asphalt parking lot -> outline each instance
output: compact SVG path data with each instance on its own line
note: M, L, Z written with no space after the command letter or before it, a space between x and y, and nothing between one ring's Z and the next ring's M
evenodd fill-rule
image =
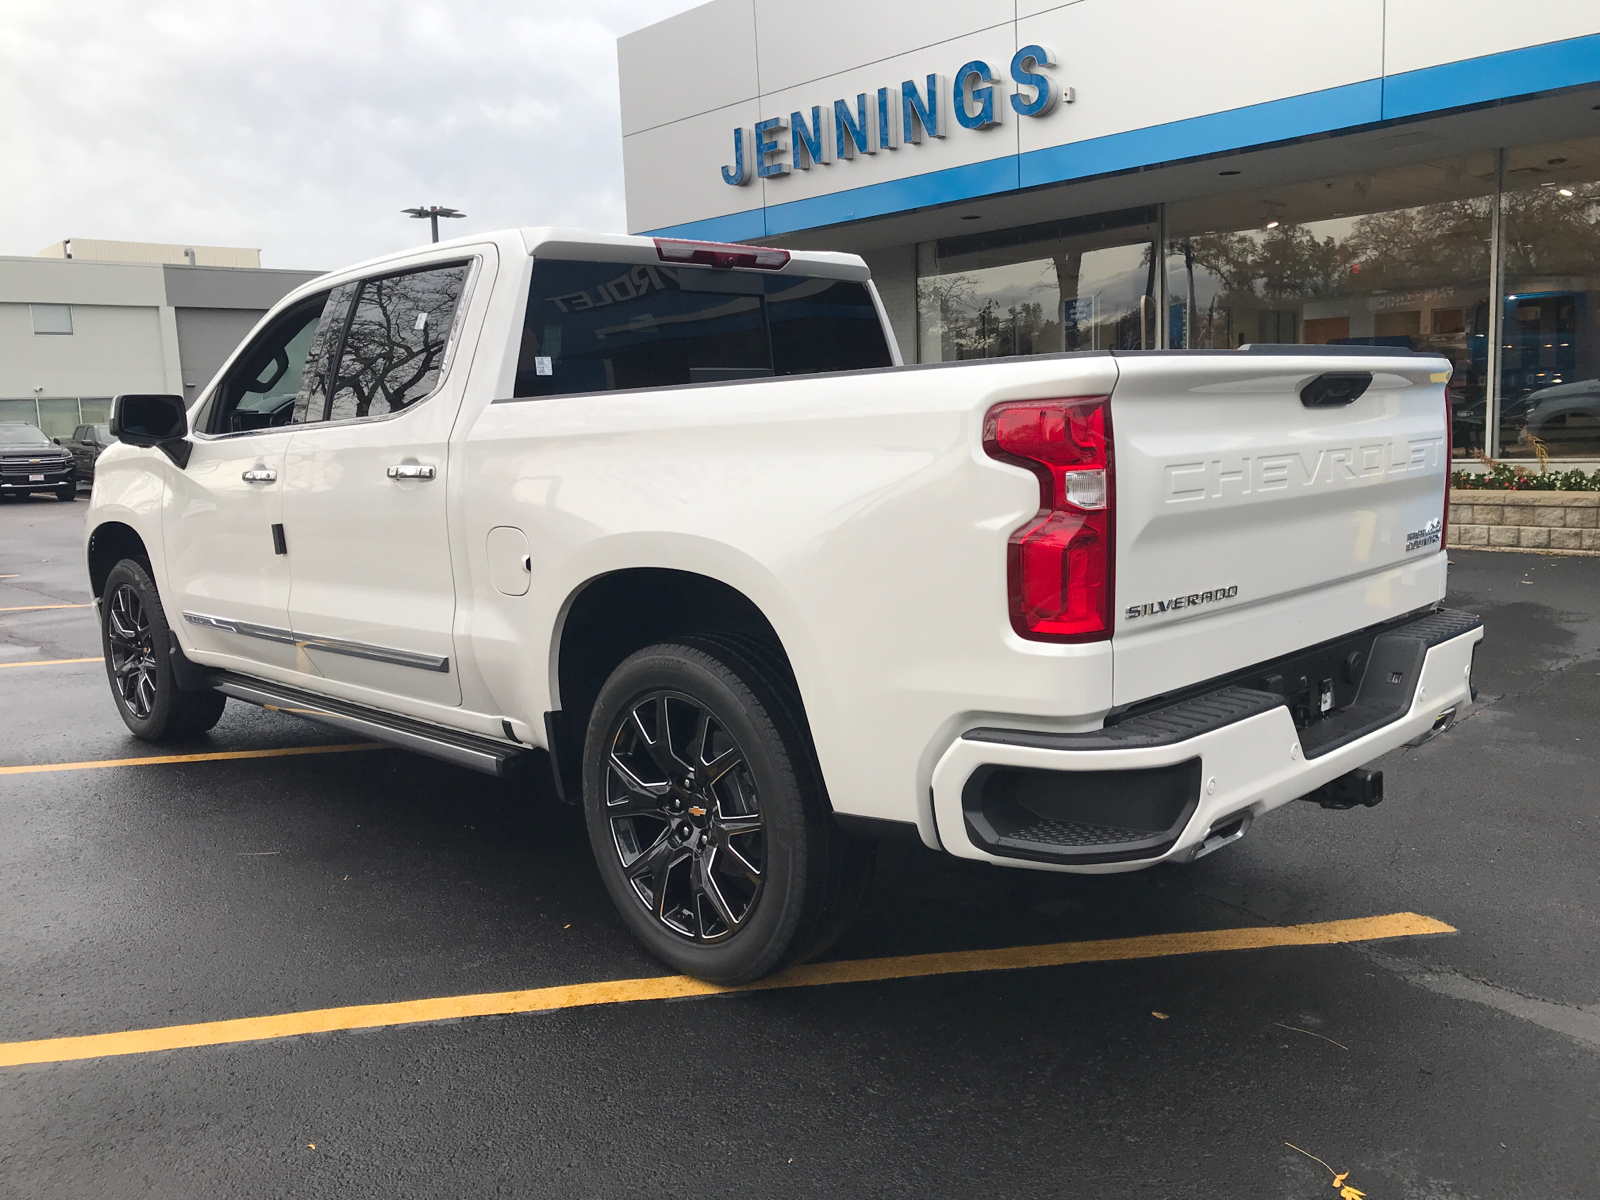
M1092 879L990 869L903 849L884 856L861 920L828 957L844 964L924 954L896 978L623 1003L579 1001L548 1011L418 1022L137 1053L0 1067L0 1196L907 1196L1324 1197L1353 1186L1371 1200L1600 1195L1600 857L1600 558L1454 551L1451 602L1485 616L1477 708L1440 739L1384 760L1388 799L1377 809L1336 813L1297 803L1259 821L1245 840L1192 866ZM388 749L0 772L0 1044L364 1005L661 977L609 907L578 822L549 796ZM152 748L128 736L109 699L79 542L85 506L44 498L0 505L0 768L348 744L348 736L238 704L196 745ZM1409 911L1456 932L1319 944L1173 952L1229 940L1148 938L1353 920ZM1143 957L1005 970L981 951L1127 938Z

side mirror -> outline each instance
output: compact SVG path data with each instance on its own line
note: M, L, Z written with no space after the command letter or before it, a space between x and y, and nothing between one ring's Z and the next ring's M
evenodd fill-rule
M52 444L61 445L61 441L59 437L54 437L50 440L54 443Z
M189 431L185 402L181 396L162 394L120 394L113 399L109 422L111 434L119 440L135 446L160 448L181 469L186 466L192 446L185 438Z

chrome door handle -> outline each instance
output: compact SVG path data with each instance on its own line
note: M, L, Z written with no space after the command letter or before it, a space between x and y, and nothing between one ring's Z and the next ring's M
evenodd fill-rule
M277 472L271 468L253 468L243 471L241 478L247 482L274 482L277 478Z
M387 476L392 479L406 479L431 480L436 477L436 466L429 464L404 463L396 465L392 465L387 468Z

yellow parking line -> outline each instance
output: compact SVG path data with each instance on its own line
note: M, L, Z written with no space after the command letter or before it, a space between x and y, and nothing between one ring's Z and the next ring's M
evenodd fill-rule
M9 766L0 766L0 775L55 772L115 767L265 758L269 757L337 753L388 748L384 743L373 743L309 746L172 755L157 755L108 760Z
M0 1044L0 1066L49 1063L194 1047L252 1042L305 1034L684 997L1098 962L1121 961L1223 951L1332 944L1455 932L1452 926L1417 913L1398 914L1284 927L1243 928L1018 947L810 964L742 988L726 988L684 976L630 979L326 1009L114 1033Z
M55 660L39 660L19 662L0 663L0 668L13 667L26 667L50 665L60 665L97 662L104 662L103 657L97 656L96 657Z
M50 609L70 609L92 607L92 603L85 604L60 604L6 607L0 608L0 612L31 611Z

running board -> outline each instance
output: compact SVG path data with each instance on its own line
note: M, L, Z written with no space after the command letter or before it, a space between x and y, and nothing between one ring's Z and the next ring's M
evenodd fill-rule
M512 774L515 765L532 751L506 746L491 739L435 726L424 722L305 692L294 688L221 671L211 678L211 685L224 695L274 711L295 715L504 779Z

